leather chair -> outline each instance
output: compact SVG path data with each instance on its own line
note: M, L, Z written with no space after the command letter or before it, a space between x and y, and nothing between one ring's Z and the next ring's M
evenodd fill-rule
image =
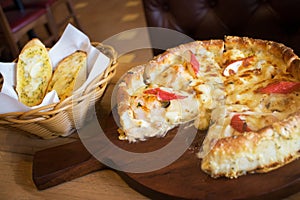
M9 47L9 52L4 52L5 56L1 55L1 59L5 61L10 61L17 58L21 48L20 41L24 41L24 40L28 41L28 33L36 28L40 28L44 27L47 34L42 38L40 38L44 44L48 46L52 46L56 39L54 30L53 25L48 19L46 10L42 8L33 8L22 11L18 9L14 9L4 10L0 6L0 29L1 47L5 46ZM7 48L4 48L3 51L7 50Z
M292 48L300 57L300 2L296 0L143 0L144 11L148 27L162 27L178 31L187 35L196 40L215 39L223 39L225 35L246 36L254 38L265 39L280 42ZM154 39L150 33L150 40ZM157 54L156 50L153 54Z
M44 8L48 11L48 16L51 17L54 22L57 29L57 32L62 31L69 22L71 23L79 29L82 29L76 12L75 11L72 0L22 0L22 2L25 8ZM62 8L64 10L58 10L58 8ZM63 15L62 13L58 12L63 12ZM60 14L59 16L56 14Z

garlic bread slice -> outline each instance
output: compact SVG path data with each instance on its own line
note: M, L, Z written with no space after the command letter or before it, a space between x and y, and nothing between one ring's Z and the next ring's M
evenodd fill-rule
M83 51L79 50L78 50L66 57L58 63L57 67L54 72L51 80L48 87L47 91L49 92L54 89L57 93L61 101L68 97L72 95L73 91L77 89L84 83L86 79L87 69L87 53Z
M36 38L29 41L23 48L19 55L17 63L16 78L16 90L18 94L19 101L28 106L35 106L41 103L46 93L47 87L52 75L52 66L48 52L44 44L38 39Z

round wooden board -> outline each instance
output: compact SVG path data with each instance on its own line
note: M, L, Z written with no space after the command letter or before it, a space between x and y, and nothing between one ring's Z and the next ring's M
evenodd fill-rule
M205 200L226 199L279 199L300 191L300 160L293 161L285 166L271 172L262 174L248 174L235 179L222 178L214 179L202 171L200 167L201 161L196 155L200 145L206 133L199 133L188 150L177 160L171 164L159 170L145 173L132 173L118 172L123 179L134 189L151 198L160 199L207 199ZM150 152L158 149L169 143L177 132L176 128L172 130L163 138L156 138L150 139L144 142L134 143L130 143L118 140L118 135L117 131L118 127L112 115L108 119L104 131L108 138L116 145L126 150L134 152ZM185 129L187 135L192 128Z

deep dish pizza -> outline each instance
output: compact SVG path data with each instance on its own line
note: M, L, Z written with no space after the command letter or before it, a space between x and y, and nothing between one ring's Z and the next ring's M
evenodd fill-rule
M227 36L224 40L197 41L185 44L169 49L146 64L135 67L127 73L119 84L117 94L118 112L120 117L121 131L120 138L133 142L146 139L150 137L163 137L171 129L183 123L194 122L195 128L208 131L198 156L202 159L201 169L213 177L225 176L233 179L249 172L267 172L284 165L300 156L300 59L291 49L279 43L251 38Z

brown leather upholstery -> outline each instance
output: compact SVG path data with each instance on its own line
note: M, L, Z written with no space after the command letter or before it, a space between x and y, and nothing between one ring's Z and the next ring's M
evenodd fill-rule
M161 27L173 29L182 32L196 40L220 38L224 38L224 35L249 36L250 37L271 40L283 43L293 49L300 56L300 1L296 0L143 0L144 8L147 24L150 27Z

